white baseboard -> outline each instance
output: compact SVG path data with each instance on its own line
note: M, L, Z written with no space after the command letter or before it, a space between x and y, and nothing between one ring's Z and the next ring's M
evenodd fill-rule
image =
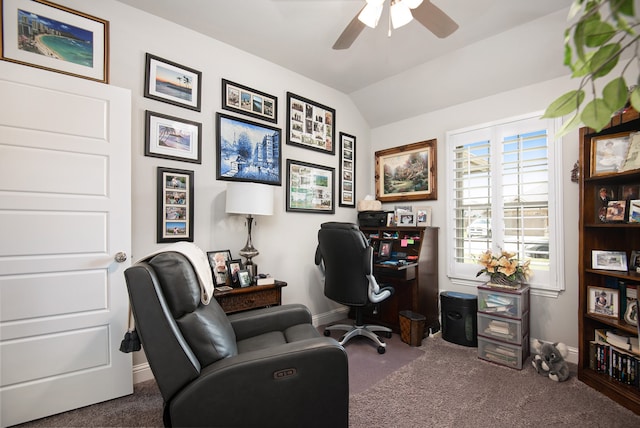
M570 363L577 364L578 364L579 356L578 349L573 347L567 347L569 355L564 359ZM535 338L531 338L530 341L530 354L533 355L535 354L535 346L537 339ZM547 341L541 340L541 341L545 342L549 342Z
M135 384L149 380L154 379L153 375L148 362L138 364L133 367L133 383Z
M341 307L325 313L321 314L314 315L312 318L312 322L314 326L318 326L323 325L344 319L348 317L349 307Z

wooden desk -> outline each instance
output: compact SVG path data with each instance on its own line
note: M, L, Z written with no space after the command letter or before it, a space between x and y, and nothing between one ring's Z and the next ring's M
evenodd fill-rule
M226 291L220 291L216 289L214 292L214 297L226 313L231 313L264 307L281 305L281 291L282 287L287 286L286 282L276 280L275 284L256 286L250 286L242 288L236 288Z

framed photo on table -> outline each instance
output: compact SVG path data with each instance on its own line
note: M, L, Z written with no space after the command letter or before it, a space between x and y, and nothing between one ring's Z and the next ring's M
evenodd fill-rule
M185 241L193 242L193 218L194 172L185 170L173 169L158 167L157 172L157 243L163 243Z
M215 286L220 287L226 285L228 282L229 276L228 278L227 262L232 260L231 254L230 250L218 250L207 252L207 257L212 270L213 277Z
M222 79L222 108L231 111L267 121L277 123L278 103L277 97L230 81L226 79Z
M291 212L324 213L329 213L333 214L335 210L334 198L335 190L334 180L335 170L332 168L290 159L287 159L287 190L286 211Z
M356 204L355 199L355 171L356 137L342 132L340 132L340 147L339 149L340 161L339 196L339 205L343 207L348 207L355 208Z
M228 276L233 287L240 286L240 280L239 273L243 268L242 261L239 259L234 259L227 261L227 266Z
M201 111L201 89L202 73L196 70L148 53L146 53L145 70L145 78L144 97L197 111Z
M2 32L0 58L12 62L109 84L109 22L105 20L44 0L3 0L0 11Z
M201 133L202 125L196 122L186 120L171 116L153 112L147 110L145 113L145 156L155 157L174 160L189 162L201 164L201 157L202 135Z
M297 146L330 154L335 154L335 109L323 105L316 102L287 91L287 144Z
M619 290L593 286L588 286L588 313L614 318L619 318Z
M382 202L420 200L437 200L437 162L436 158L437 140L433 139L425 141L378 151L375 154L375 177L376 199Z

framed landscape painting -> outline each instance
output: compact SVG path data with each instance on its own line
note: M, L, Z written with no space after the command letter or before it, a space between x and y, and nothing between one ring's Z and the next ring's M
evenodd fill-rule
M149 111L145 111L145 156L155 157L174 160L196 163L201 163L201 153L202 137L201 133L202 125L196 122L181 119L171 116Z
M202 73L196 70L159 57L146 52L145 73L145 78L144 97L197 111L201 111L201 89Z

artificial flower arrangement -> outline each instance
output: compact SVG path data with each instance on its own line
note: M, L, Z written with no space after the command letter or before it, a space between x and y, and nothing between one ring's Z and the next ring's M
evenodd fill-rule
M484 267L477 273L476 277L485 274L489 275L491 284L513 286L518 286L526 281L532 276L532 272L529 266L530 259L521 264L515 257L515 253L502 250L498 256L494 255L492 251L489 249L479 257L479 263Z

